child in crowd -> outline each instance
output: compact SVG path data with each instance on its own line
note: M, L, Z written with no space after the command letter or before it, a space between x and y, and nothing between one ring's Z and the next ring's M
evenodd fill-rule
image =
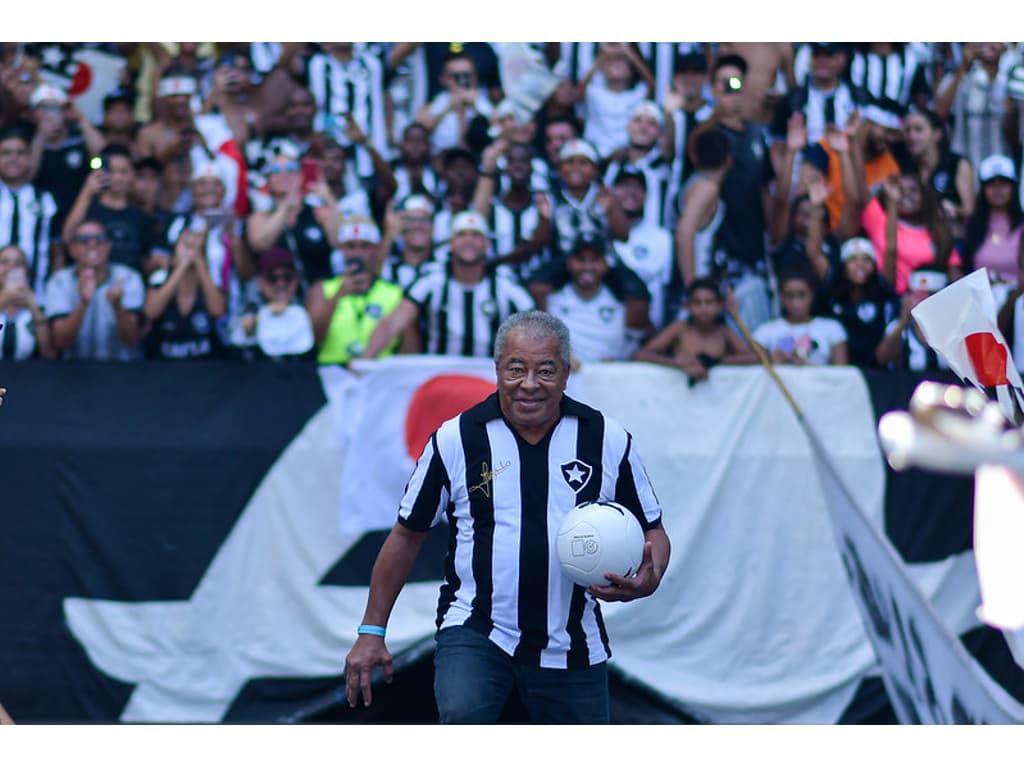
M878 364L891 370L906 370L920 372L933 372L949 370L949 365L941 354L931 348L924 339L911 314L914 307L929 296L946 287L948 281L944 270L929 266L913 271L908 278L908 287L901 300L901 315L887 326L885 335L876 349L876 357Z
M844 365L848 363L847 332L836 319L812 315L812 305L817 285L813 277L807 271L791 271L781 277L779 283L783 317L770 320L757 327L754 333L755 341L763 346L775 364L813 365Z
M718 364L752 364L757 362L757 356L723 320L724 299L716 282L709 278L696 278L687 287L687 316L674 321L654 336L634 355L634 359L678 368L688 375L691 384L707 379L710 368Z

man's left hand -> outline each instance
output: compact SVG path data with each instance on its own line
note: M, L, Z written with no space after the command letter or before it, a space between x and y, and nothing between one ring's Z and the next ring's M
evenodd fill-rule
M613 573L604 573L605 579L611 583L606 586L593 585L587 591L596 598L609 602L626 602L645 597L651 594L657 589L660 579L655 572L652 557L652 543L648 540L644 545L642 562L635 575L631 577L627 577Z

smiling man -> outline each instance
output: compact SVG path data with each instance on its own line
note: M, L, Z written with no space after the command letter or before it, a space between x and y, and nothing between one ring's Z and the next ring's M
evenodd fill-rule
M661 509L629 433L602 413L565 395L571 354L569 330L561 321L542 311L511 314L500 326L494 348L498 392L440 426L426 444L400 503L397 522L383 545L372 573L367 606L355 645L346 658L346 695L351 706L372 704L371 672L379 664L390 682L393 661L385 643L387 620L430 527L444 514L452 531L438 607L434 693L442 723L496 723L511 692L516 689L533 723L607 723L609 719L607 660L611 654L598 600L629 601L655 592L669 561L670 544L661 522ZM611 585L584 589L559 571L553 535L568 512L583 501L614 500L629 508L645 531L644 559L635 577L605 574Z

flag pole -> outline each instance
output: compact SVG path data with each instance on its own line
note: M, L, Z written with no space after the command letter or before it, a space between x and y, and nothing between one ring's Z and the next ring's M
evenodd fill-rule
M766 351L753 337L745 323L734 309L728 307L727 312L737 326L748 345L753 349L759 360L778 386L794 411L798 419L803 420L802 411L789 390L779 376Z

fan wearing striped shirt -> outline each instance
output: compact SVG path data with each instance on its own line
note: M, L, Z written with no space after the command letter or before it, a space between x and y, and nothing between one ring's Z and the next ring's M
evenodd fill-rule
M515 312L533 308L534 303L530 295L521 285L489 267L486 261L489 233L485 220L477 212L463 211L452 218L451 254L447 270L434 270L421 275L409 288L398 307L378 325L370 339L364 357L375 357L418 321L424 330L424 351L431 354L487 357L492 348L501 320Z
M564 394L570 373L570 332L563 322L544 312L533 311L511 315L498 329L493 350L498 391L440 426L426 442L399 507L397 520L381 548L372 572L366 608L353 645L345 660L346 697L351 707L373 703L372 671L382 665L385 679L391 681L393 660L385 642L388 619L430 528L445 517L450 529L445 582L439 591L433 693L442 724L496 723L514 690L524 705L531 723L598 724L610 722L607 659L612 655L600 601L625 602L647 597L657 590L670 560L671 545L662 523L662 511L631 435L610 417ZM644 532L643 559L635 575L605 573L608 586L581 587L559 569L554 534L571 509L586 501L615 501L636 518Z

